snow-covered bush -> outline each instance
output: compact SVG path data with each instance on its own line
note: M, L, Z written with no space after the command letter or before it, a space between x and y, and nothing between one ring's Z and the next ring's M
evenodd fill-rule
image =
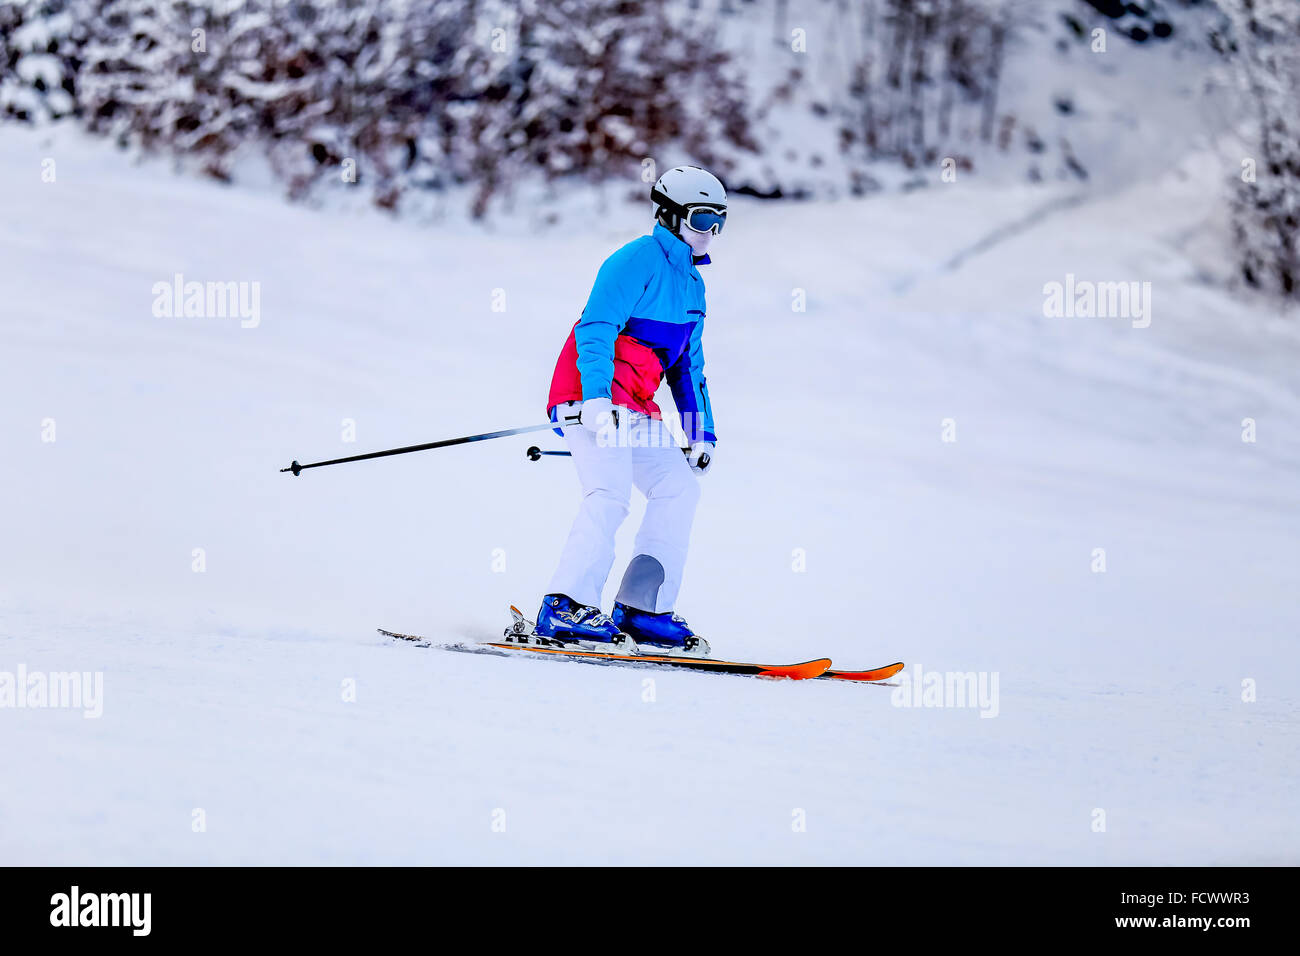
M100 0L32 0L0 19L0 40L14 65L5 70L15 118L34 118L26 76L76 94L75 108L89 129L129 145L198 157L213 176L229 177L236 150L255 149L266 154L295 197L326 176L362 183L382 206L396 205L405 189L463 183L476 187L475 211L481 213L495 194L523 171L549 175L634 173L639 161L666 147L725 168L725 150L750 148L743 91L708 29L667 16L668 0L622 0L614 6L580 0ZM71 3L78 4L75 83L65 83L45 38L67 36ZM47 110L54 116L73 107L71 98Z
M77 25L70 0L22 0L0 4L0 117L36 123L72 114L75 107L76 37Z
M318 176L335 175L347 160L382 204L395 204L400 175L423 128L438 123L464 56L459 44L461 4L376 3L359 0L244 0L240 2L155 2L151 0L108 0L101 5L85 50L78 97L88 128L132 144L202 157L211 173L223 178L237 149L248 147L265 151L295 197L304 194Z
M1081 0L1090 7L1114 21L1117 32L1136 43L1144 43L1154 37L1159 40L1169 39L1174 33L1171 11L1165 9L1159 0L1143 0L1139 2L1127 2L1123 0ZM1076 17L1067 13L1066 20L1071 27L1082 31L1082 25ZM1194 5L1200 0L1180 0L1185 5Z

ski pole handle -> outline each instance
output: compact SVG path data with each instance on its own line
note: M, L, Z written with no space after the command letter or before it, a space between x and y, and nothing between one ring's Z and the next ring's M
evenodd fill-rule
M527 450L526 454L529 459L533 461L538 461L543 456L571 456L571 452L559 450L549 450L543 451L537 446L530 446Z

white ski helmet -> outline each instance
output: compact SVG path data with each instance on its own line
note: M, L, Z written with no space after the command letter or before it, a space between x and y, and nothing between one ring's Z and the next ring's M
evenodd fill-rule
M684 217L697 232L720 232L726 216L727 198L724 186L714 175L699 166L679 166L666 171L657 181L651 191L651 198L655 205L655 218L676 235ZM689 221L689 211L697 206L716 211L716 215L701 217L709 228L698 228Z

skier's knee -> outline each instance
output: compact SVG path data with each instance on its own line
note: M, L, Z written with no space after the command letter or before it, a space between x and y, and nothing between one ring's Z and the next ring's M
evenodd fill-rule
M651 499L671 499L684 507L693 509L698 502L701 494L700 483L696 477L687 470L682 473L675 472L665 476L653 487L648 490L647 497Z
M588 492L586 497L590 505L621 522L630 513L630 496L609 488L597 488Z
M692 474L688 474L680 484L676 494L681 500L684 506L693 510L699 502L701 494L700 481Z

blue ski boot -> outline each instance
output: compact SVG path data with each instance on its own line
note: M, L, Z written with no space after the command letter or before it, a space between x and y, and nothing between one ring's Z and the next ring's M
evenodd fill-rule
M620 602L615 602L611 621L617 628L631 636L643 653L664 654L697 657L709 657L710 649L708 642L692 632L682 617L672 612L655 613L631 607Z
M638 649L632 639L624 633L598 608L581 604L562 594L548 594L543 599L532 635L542 643L553 643L591 645L601 650L613 653L636 654Z

